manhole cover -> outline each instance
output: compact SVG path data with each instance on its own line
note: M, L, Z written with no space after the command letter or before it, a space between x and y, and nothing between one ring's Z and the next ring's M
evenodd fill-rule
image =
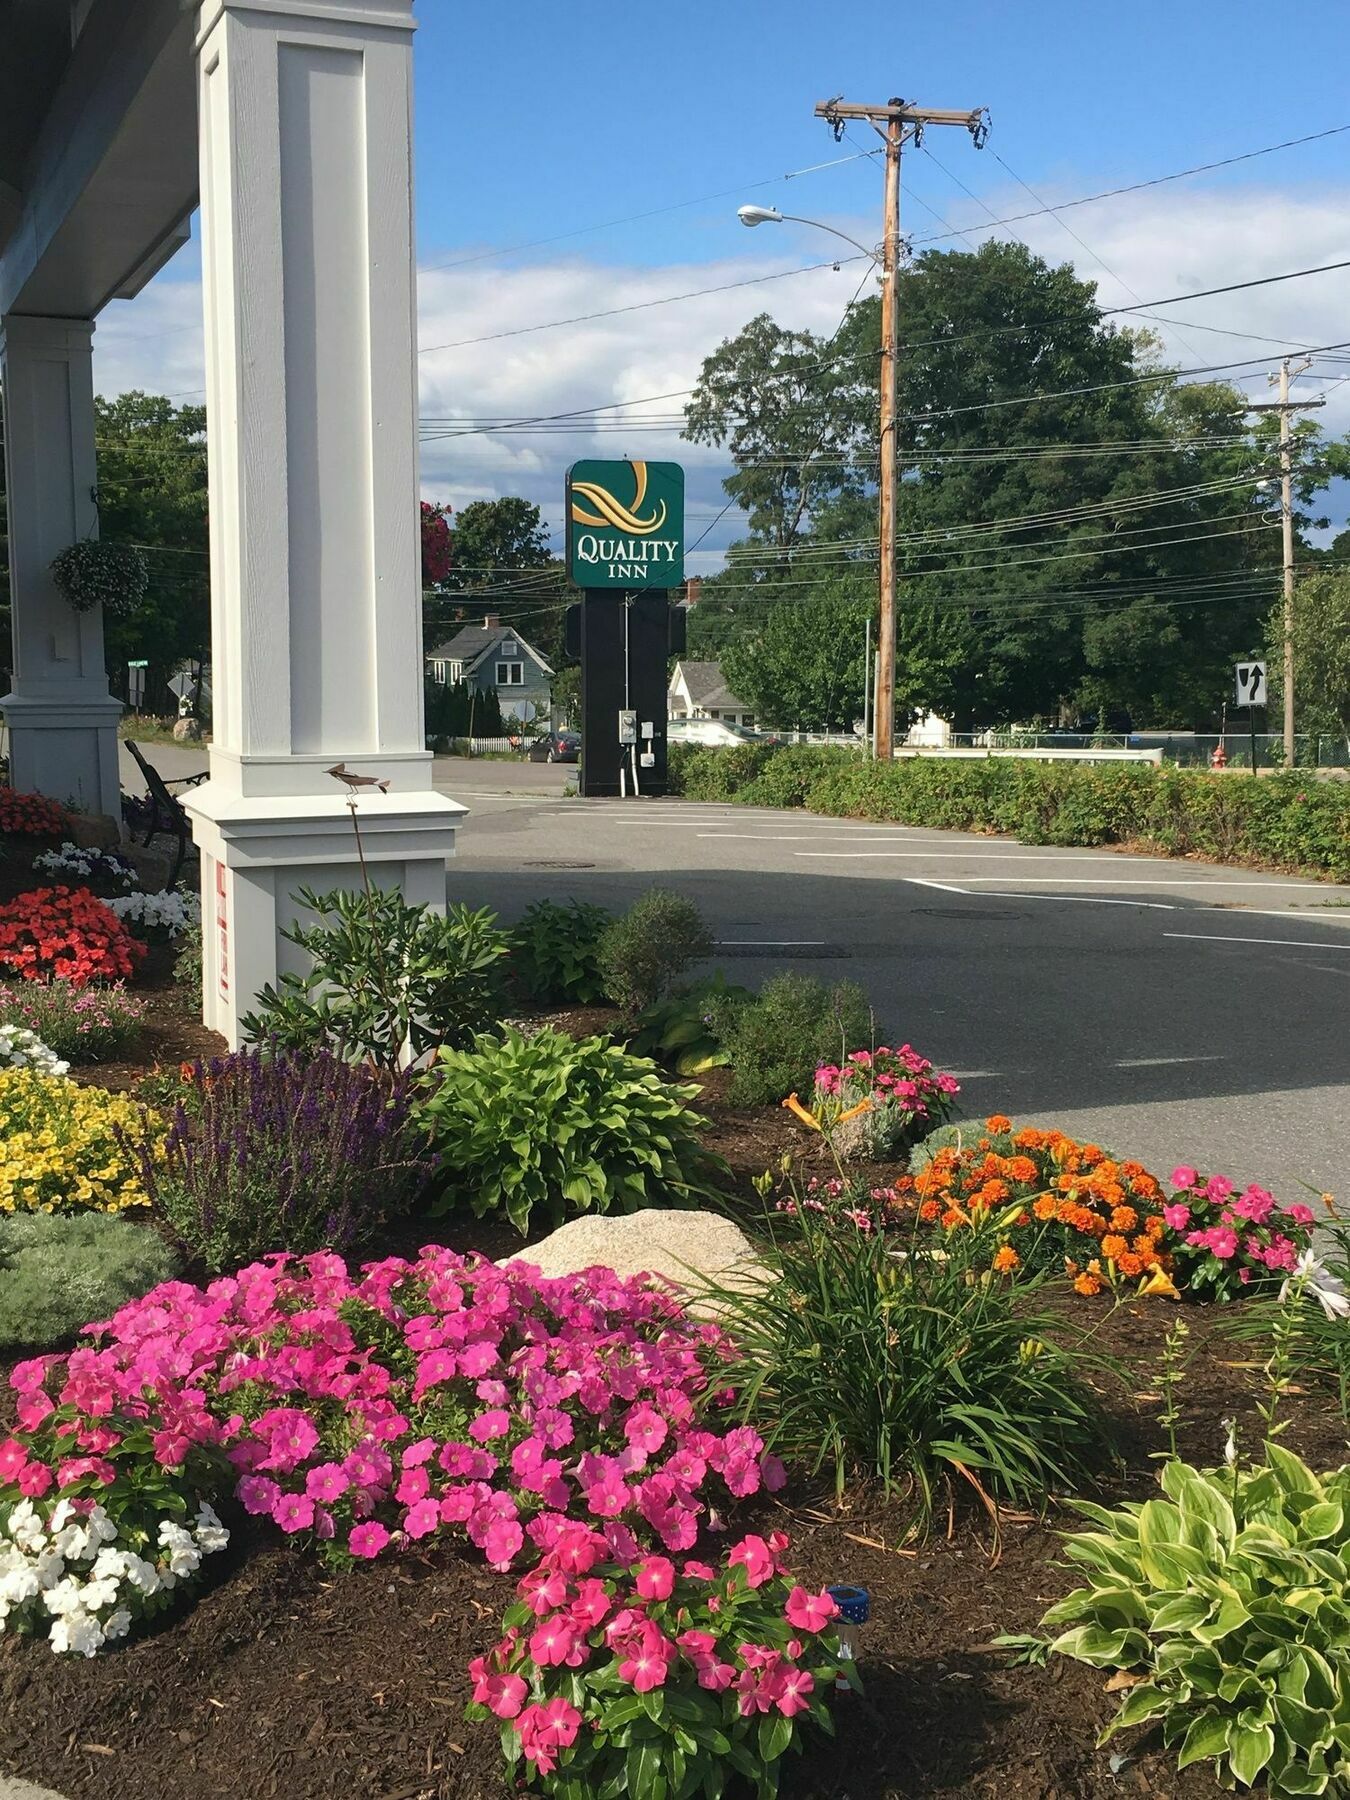
M965 920L984 920L995 921L1020 919L1026 916L1017 912L967 908L923 907L914 910L923 915L941 918L953 918Z
M582 861L558 859L544 859L523 862L522 866L527 868L557 870L582 870L596 868L596 863L589 861Z

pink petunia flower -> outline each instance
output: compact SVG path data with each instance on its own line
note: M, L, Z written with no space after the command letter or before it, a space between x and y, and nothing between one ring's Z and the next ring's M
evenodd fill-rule
M290 1534L309 1528L314 1522L315 1509L313 1500L306 1495L291 1493L282 1493L272 1506L272 1518L283 1532Z
M353 1527L348 1539L348 1549L354 1557L368 1560L377 1557L390 1541L390 1535L385 1527L377 1521L369 1521Z

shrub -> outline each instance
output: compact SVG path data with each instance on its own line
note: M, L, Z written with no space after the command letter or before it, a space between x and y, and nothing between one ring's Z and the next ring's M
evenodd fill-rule
M125 1145L125 1135L133 1133L144 1142L147 1161L156 1156L161 1128L155 1117L127 1098L27 1068L0 1070L0 1214L18 1212L66 1212L86 1209L113 1213L147 1203L137 1156Z
M642 1010L665 998L690 965L709 955L714 945L703 918L693 902L656 887L639 898L629 910L606 929L599 946L598 959L606 993L628 1019L636 1019Z
M687 1108L697 1089L666 1085L654 1064L599 1036L580 1041L550 1028L527 1038L514 1030L477 1039L469 1051L443 1050L424 1077L424 1111L440 1161L439 1175L446 1191L443 1205L467 1199L476 1217L501 1210L523 1235L538 1208L557 1223L574 1211L627 1211L656 1203L685 1202L703 1191L717 1164L699 1145L698 1130L706 1122Z
M713 1033L729 1057L733 1073L727 1096L733 1105L750 1106L781 1101L787 1094L809 1089L817 1067L843 1057L851 1046L873 1042L875 1024L864 994L856 984L842 982L828 988L815 978L791 971L771 977L749 1003L730 996L715 998L711 1008Z
M137 887L139 882L135 866L119 852L80 846L65 840L58 848L41 852L35 857L32 865L35 872L59 876L76 876L83 884L96 879L121 891Z
M1341 1793L1350 1775L1345 1726L1350 1706L1350 1468L1319 1478L1291 1452L1268 1443L1263 1466L1207 1474L1175 1460L1162 1473L1164 1497L1109 1510L1079 1504L1093 1529L1067 1538L1068 1556L1086 1572L1087 1582L1050 1610L1044 1623L1065 1628L1050 1648L1094 1667L1127 1671L1136 1678L1103 1738L1138 1724L1158 1725L1180 1768L1213 1760L1222 1784L1249 1786L1262 1778L1275 1795Z
M69 827L70 819L64 807L42 795L18 792L9 786L0 786L0 836L11 836L43 838L61 838Z
M882 1045L874 1051L854 1050L839 1064L824 1064L815 1071L812 1110L839 1150L838 1122L854 1114L859 1147L873 1158L889 1158L907 1148L923 1130L945 1119L961 1087L951 1075L933 1072L933 1065L905 1043L898 1051ZM836 1129L830 1132L829 1119L836 1121Z
M315 893L303 887L295 898L317 916L317 924L293 926L283 934L312 959L308 974L283 973L279 989L267 984L258 997L258 1010L240 1021L247 1038L302 1049L325 1047L350 1060L367 1059L393 1071L409 1048L415 1058L442 1044L460 1044L501 1017L502 963L509 945L490 911L454 906L443 915L405 904L397 891Z
M977 1127L948 1128L954 1140L912 1160L913 1173L899 1177L888 1192L891 1203L928 1226L978 1241L986 1262L1002 1268L1066 1271L1078 1292L1092 1296L1106 1287L1143 1279L1144 1290L1175 1297L1161 1185L1141 1164L1111 1157L1097 1145L1081 1145L1058 1130L1015 1129L1005 1116L993 1115L981 1133Z
M0 989L0 1020L30 1029L59 1057L74 1065L122 1060L134 1046L141 1033L145 1005L119 984L104 988L73 989L67 982L56 981L46 986L29 985L19 989Z
M198 896L176 889L168 889L153 893L138 892L109 900L108 905L117 917L136 930L139 936L155 942L173 940L189 929L200 930L201 906Z
M570 1518L596 1528L614 1558L631 1561L640 1541L680 1552L692 1547L707 1509L782 1483L783 1472L752 1429L705 1425L699 1414L723 1385L728 1347L714 1326L692 1322L669 1294L600 1269L549 1280L522 1264L497 1265L428 1246L414 1263L389 1257L350 1274L341 1257L270 1258L203 1288L173 1282L120 1309L99 1337L66 1357L36 1359L13 1370L19 1452L38 1465L26 1491L46 1492L65 1454L57 1426L92 1432L116 1421L128 1463L137 1453L148 1476L214 1445L229 1458L225 1486L252 1515L269 1518L288 1534L313 1534L327 1558L341 1567L442 1534L466 1536L500 1570L555 1542Z
M0 1023L0 1068L31 1068L46 1076L59 1077L68 1073L69 1063L61 1059L31 1029L12 1023Z
M23 1346L49 1348L76 1335L88 1322L107 1318L122 1305L178 1273L178 1257L154 1229L98 1214L59 1216L38 1214L0 1218L0 1352Z
M190 924L177 938L178 949L173 968L173 979L178 983L191 988L201 989L203 977L203 941L201 924Z
M728 1774L744 1778L761 1795L777 1794L781 1757L799 1746L800 1721L809 1720L832 1732L827 1700L845 1664L830 1626L839 1609L831 1596L790 1585L779 1562L787 1537L747 1537L731 1548L721 1568L653 1555L626 1566L607 1559L607 1547L598 1535L577 1529L564 1535L517 1587L518 1601L504 1613L504 1635L486 1657L473 1660L470 1718L504 1720L501 1735L509 1770L524 1769L533 1791L566 1797L611 1793L637 1796L719 1794Z
M594 1004L606 998L599 963L599 945L612 919L607 909L574 899L564 904L546 900L530 904L518 924L508 931L512 976L523 997L536 1004Z
M1178 1268L1178 1278L1194 1296L1230 1301L1249 1289L1283 1281L1294 1270L1298 1255L1308 1246L1315 1215L1304 1204L1282 1209L1268 1192L1252 1184L1239 1196L1234 1182L1223 1176L1204 1177L1185 1165L1172 1171L1173 1199L1162 1211L1168 1228L1167 1244Z
M379 1075L323 1050L299 1053L280 1050L270 1054L241 1052L194 1066L191 1096L176 1106L161 1153L143 1144L142 1175L151 1199L185 1245L214 1272L278 1251L344 1250L369 1239L383 1220L407 1212L432 1169L424 1134L412 1115L410 1075Z
M755 746L753 760L740 749L691 751L672 760L675 789L693 799L754 804L799 804L819 813L957 830L991 830L1014 833L1028 842L1088 846L1106 843L1146 843L1173 855L1199 855L1222 861L1255 862L1342 879L1350 875L1350 785L1293 771L1256 780L1145 764L1048 765L1014 757L956 761L940 758L903 758L889 765L874 763L858 752L828 746Z
M1038 1307L1035 1283L999 1280L982 1267L967 1238L952 1238L945 1254L935 1257L916 1235L903 1258L864 1215L801 1205L787 1226L771 1217L760 1253L767 1276L753 1287L707 1285L721 1322L740 1354L730 1373L740 1416L761 1421L769 1448L813 1474L831 1470L838 1494L859 1480L908 1497L924 1523L944 1492L966 1482L996 1500L1041 1508L1054 1489L1074 1486L1103 1447L1103 1428L1096 1403L1079 1379L1081 1346L1070 1356L1051 1337L1062 1322Z
M59 886L28 891L0 909L0 968L28 982L65 981L75 988L99 981L115 981L130 978L146 952L105 903L86 890Z

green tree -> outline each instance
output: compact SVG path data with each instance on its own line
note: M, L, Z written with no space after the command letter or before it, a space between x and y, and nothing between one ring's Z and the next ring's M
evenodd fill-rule
M722 662L723 675L734 692L753 707L759 723L783 729L847 731L861 718L866 680L865 627L875 608L872 596L843 579L826 580L799 597L787 594L762 606L754 623L729 646Z
M563 615L567 594L564 565L552 555L539 507L516 495L471 502L453 517L451 568L446 580L424 593L424 620L427 644L439 643L451 635L458 624L477 623L492 614L514 628L556 668L562 656Z
M1149 723L1189 723L1220 705L1232 660L1259 637L1280 552L1254 472L1273 467L1271 421L1248 433L1234 424L1243 396L1224 384L1184 385L1160 365L1153 338L1103 322L1093 285L1013 244L989 243L973 253L928 253L902 274L897 698L907 707L931 706L959 724L1070 718L1089 709ZM839 576L876 585L878 299L856 303L833 341L783 330L763 315L708 357L686 415L688 437L728 447L737 468L724 487L749 513L749 536L730 551L728 569L706 582L690 643L726 656L740 635L759 631L765 610ZM1301 458L1300 503L1306 508L1336 458L1324 456L1317 470Z
M1314 568L1300 576L1294 588L1293 629L1295 713L1297 733L1332 734L1350 752L1350 569ZM1284 617L1282 601L1273 608L1267 621L1266 654L1274 718L1282 705Z

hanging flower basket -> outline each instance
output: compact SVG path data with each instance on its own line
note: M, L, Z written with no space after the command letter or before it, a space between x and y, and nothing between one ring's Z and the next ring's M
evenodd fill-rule
M133 614L145 598L149 580L149 569L144 553L132 546L91 539L76 543L60 553L50 564L50 572L60 592L76 612L87 612L100 604L107 613L123 617Z

